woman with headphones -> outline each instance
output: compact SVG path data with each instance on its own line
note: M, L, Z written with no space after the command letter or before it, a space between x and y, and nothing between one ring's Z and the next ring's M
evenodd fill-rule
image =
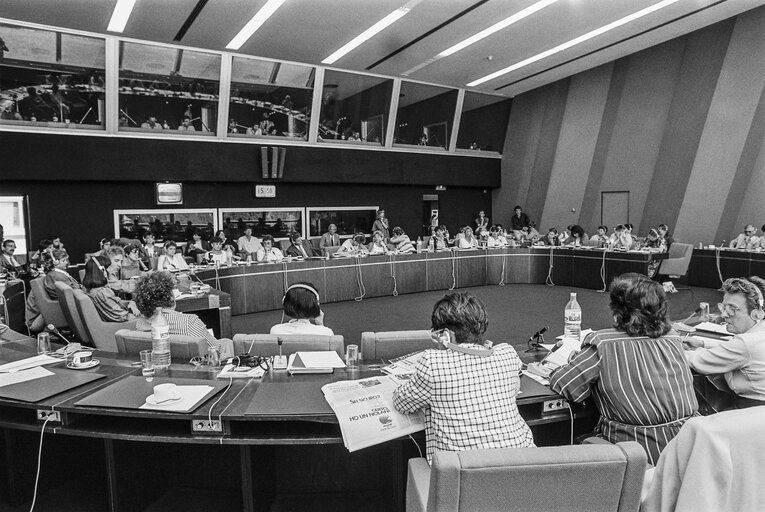
M320 307L320 299L318 291L313 284L306 282L299 282L288 287L283 298L284 314L292 319L288 322L275 325L270 329L270 334L297 334L334 335L333 330L323 325L324 314Z
M735 336L727 341L718 341L705 338L690 337L685 340L685 345L694 349L686 353L689 364L697 372L706 375L718 375L718 379L710 378L717 388L728 388L735 394L733 407L739 408L765 404L765 321L764 301L765 281L759 277L753 276L748 278L732 278L725 281L720 291L724 293L723 302L718 304L722 317L727 323L727 330ZM722 380L718 374L722 374Z

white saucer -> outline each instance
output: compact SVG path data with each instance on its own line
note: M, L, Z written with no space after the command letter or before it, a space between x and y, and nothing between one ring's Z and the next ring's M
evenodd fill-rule
M181 400L182 396L175 391L175 397L158 403L155 401L154 394L148 396L145 401L148 405L159 406L171 405L175 403L180 400Z
M92 359L91 361L82 365L76 366L75 366L73 362L67 363L66 367L69 369L76 370L83 370L87 369L92 368L100 364L100 361L96 359Z

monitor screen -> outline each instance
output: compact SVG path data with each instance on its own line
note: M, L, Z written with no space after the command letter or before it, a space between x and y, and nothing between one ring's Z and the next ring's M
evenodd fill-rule
M156 183L156 191L155 195L156 201L156 205L179 205L183 204L183 196L182 183Z

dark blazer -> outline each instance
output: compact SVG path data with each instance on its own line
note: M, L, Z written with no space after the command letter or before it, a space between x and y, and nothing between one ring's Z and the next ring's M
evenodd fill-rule
M301 244L306 253L309 257L314 256L320 256L320 251L314 248L310 243L305 240L302 240ZM298 247L294 243L287 248L286 252L288 256L299 257L303 257L303 254Z

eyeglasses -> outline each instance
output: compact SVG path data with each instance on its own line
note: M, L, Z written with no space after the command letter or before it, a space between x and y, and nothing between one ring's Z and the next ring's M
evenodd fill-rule
M754 230L745 230L745 234L746 234L750 235L754 233Z
M721 314L726 314L730 316L734 315L742 309L732 304L717 303L717 306Z

